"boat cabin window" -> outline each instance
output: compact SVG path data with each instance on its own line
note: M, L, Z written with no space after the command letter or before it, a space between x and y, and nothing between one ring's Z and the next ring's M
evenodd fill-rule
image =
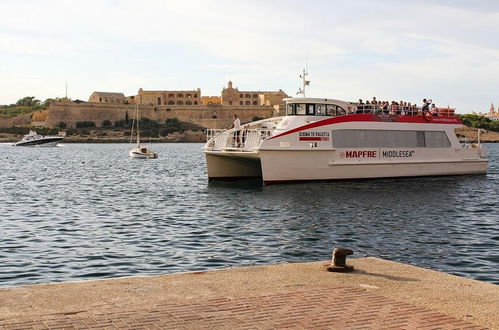
M322 116L326 115L326 105L324 104L316 104L316 113L317 115Z
M333 116L341 115L345 115L346 113L346 112L342 107L335 105L326 105L326 115Z
M328 116L332 116L343 115L347 112L341 107L337 105L331 104L314 104L288 103L286 107L286 115L307 115Z
M334 130L332 133L333 147L342 148L430 148L448 148L452 145L444 131L414 131L392 130L362 130L346 129L344 130Z
M298 115L305 115L306 113L305 106L307 105L303 104L296 104L296 110L295 114Z

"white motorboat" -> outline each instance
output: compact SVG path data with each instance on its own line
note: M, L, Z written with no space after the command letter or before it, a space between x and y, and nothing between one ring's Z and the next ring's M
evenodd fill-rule
M299 97L286 99L286 116L265 119L244 125L239 133L234 130L208 130L208 138L203 150L205 154L209 180L229 180L253 178L261 178L264 184L303 181L448 175L477 174L486 172L488 161L478 139L478 144L461 145L454 130L464 125L454 113L454 109L438 108L431 113L417 107L392 106L383 110L377 105L364 105L332 99Z
M140 139L139 118L139 114L138 103L136 106L136 114L133 124L132 122L131 140L133 137L135 124L136 122L136 132L137 136L136 143L137 143L136 147L132 149L129 151L129 155L131 158L142 159L151 159L158 158L158 154L155 152L141 145Z
M24 138L13 145L16 146L23 146L52 147L57 146L57 144L65 138L62 136L45 136L37 134L36 131L31 130L28 134L23 137Z

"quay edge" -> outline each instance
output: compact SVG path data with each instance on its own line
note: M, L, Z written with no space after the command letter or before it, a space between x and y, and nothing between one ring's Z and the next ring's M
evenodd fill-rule
M325 292L341 292L346 289L350 294L343 296L345 303L351 298L368 299L386 299L427 311L421 315L432 315L436 313L481 327L499 329L499 286L382 259L369 257L347 260L356 270L352 273L333 273L325 271L330 262L297 263L276 265L234 268L221 270L143 277L133 277L62 283L0 288L0 328L21 323L26 320L32 323L38 320L57 319L60 325L61 320L73 320L90 315L106 315L111 317L124 311L144 311L154 309L158 306L194 304L201 308L205 302L235 301L257 296L270 297L276 293L285 298L301 292L308 292L310 300ZM334 313L320 301L316 301L313 307ZM341 317L350 318L349 311L339 312ZM375 318L368 322L377 322Z

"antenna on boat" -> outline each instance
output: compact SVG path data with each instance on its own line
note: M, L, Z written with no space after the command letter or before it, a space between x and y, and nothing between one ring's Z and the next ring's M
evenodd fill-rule
M302 79L302 86L297 93L298 95L300 94L304 97L306 97L305 90L307 88L305 87L310 85L310 81L308 80L306 80L306 76L308 76L308 70L303 69L303 73L298 76Z
M305 94L306 86L310 86L310 80L306 80L306 78L308 75L308 50L307 48L306 61L306 69L303 69L303 73L298 76L302 79L302 86L297 93L297 95L301 94L304 97L306 97L306 92Z

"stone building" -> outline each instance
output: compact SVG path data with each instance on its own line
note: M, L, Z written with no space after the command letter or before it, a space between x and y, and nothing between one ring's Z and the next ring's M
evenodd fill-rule
M202 96L201 99L201 104L204 105L221 105L221 97L219 96Z
M123 93L105 92L93 92L89 98L88 102L103 103L121 103L123 104L128 102L127 98L125 97Z
M499 106L497 112L495 110L493 103L492 103L490 107L489 112L484 116L493 121L499 121Z
M233 89L233 84L230 80L227 87L222 89L221 98L221 104L224 106L260 106L264 105L269 106L277 106L282 103L282 99L289 97L286 93L281 90L277 91L240 91L237 87Z
M134 97L134 100L140 104L165 105L188 105L188 106L201 104L201 91L199 88L195 90L188 90L176 91L172 90L154 91L146 91L140 88L138 92L138 95Z

